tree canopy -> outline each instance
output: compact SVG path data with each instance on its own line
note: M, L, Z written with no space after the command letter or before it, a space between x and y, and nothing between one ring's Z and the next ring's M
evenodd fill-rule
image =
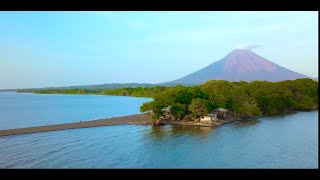
M175 120L183 119L186 115L190 115L195 118L212 111L214 109L219 107L228 109L236 113L248 116L267 115L272 115L281 113L286 111L299 110L309 110L318 108L318 82L311 79L305 78L306 79L289 80L278 82L257 81L247 82L242 81L238 82L232 82L221 80L210 80L203 84L194 86L181 86L181 85L169 87L160 86L143 88L141 87L132 88L110 89L88 90L90 89L41 89L21 90L17 92L29 92L45 94L89 94L112 95L126 96L147 97L152 97L153 101L145 103L140 107L140 112L152 112L153 119L158 119L163 113L162 109L171 105L170 111Z
M161 112L157 111L157 108L162 107L172 106L171 110L172 114L176 119L180 119L189 114L194 118L197 118L202 115L206 114L216 108L220 107L228 109L238 114L249 116L268 115L278 114L286 111L299 110L309 110L318 108L318 83L311 79L299 79L295 80L290 80L279 82L253 81L254 82L231 82L219 80L212 80L200 85L189 87L177 86L167 88L154 96L154 100L150 103L154 105L148 109L160 113L156 113L154 118L161 116ZM146 112L146 106L142 105L141 112Z

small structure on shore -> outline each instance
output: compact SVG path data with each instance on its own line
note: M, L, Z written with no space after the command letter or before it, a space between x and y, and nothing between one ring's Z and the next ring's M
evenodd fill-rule
M163 113L161 117L160 115L160 119L165 119L172 118L171 111L170 112L171 106L169 106L162 109L162 111Z
M218 114L210 114L206 115L200 117L200 122L207 123L211 122L215 120L218 120L217 115Z
M231 112L229 110L222 108L216 108L218 109L214 109L212 112L212 114L217 114L217 118L222 119L223 119Z

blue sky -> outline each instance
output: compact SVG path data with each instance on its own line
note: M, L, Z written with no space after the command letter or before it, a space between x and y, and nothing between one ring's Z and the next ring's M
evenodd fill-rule
M318 77L318 12L281 12L277 11L261 12L228 11L210 12L203 11L195 12L147 12L101 12L0 12L0 89L11 88L20 88L43 87L133 82L140 83L158 83L174 80L193 72L221 59L234 49L239 47L260 46L252 51L284 67L312 77Z

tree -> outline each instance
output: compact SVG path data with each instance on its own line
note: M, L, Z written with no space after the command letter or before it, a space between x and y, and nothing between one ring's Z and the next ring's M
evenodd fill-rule
M183 118L187 113L187 110L186 105L185 105L178 103L174 103L171 107L170 112L171 110L171 115L173 116L174 120L179 120Z
M222 80L212 80L200 85L189 87L181 86L163 87L165 86L148 87L144 88L140 87L132 88L94 89L96 90L88 89L36 89L18 90L18 92L30 92L44 94L91 94L114 95L120 95L144 97L152 97L153 101L143 104L140 109L141 112L151 112L152 118L158 120L163 113L162 109L171 105L171 113L176 120L182 119L189 114L196 118L218 107L226 108L234 112L249 116L253 116L263 114L271 115L293 110L310 110L318 108L318 82L311 79L305 78L306 79L289 80L278 82L257 81L247 82L242 81L238 82L230 82Z
M209 110L208 109L209 102L206 100L205 100L198 98L194 98L193 100L192 98L191 104L189 106L189 111L191 112L191 116L194 118L198 118L203 115L208 114Z
M143 106L140 106L140 112L148 112L152 111L153 107L153 101L149 102L146 102L141 105Z
M162 110L165 106L166 105L159 104L155 101L153 101L144 103L143 104L140 108L140 112L149 112L151 113L151 117L153 121L154 122L159 119L162 114L163 116L163 112Z

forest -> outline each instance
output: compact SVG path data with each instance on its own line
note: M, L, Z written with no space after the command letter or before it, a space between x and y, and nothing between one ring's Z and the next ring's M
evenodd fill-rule
M305 79L289 80L278 82L257 81L247 82L243 81L237 82L232 82L221 80L212 80L200 85L192 86L181 86L181 85L170 87L159 86L153 87L145 87L113 89L90 90L82 89L61 89L21 90L17 92L29 92L41 94L88 94L111 95L125 96L146 97L153 97L152 101L144 103L140 108L140 112L152 112L152 119L158 119L163 113L164 108L169 107L172 115L177 120L182 119L188 115L195 119L202 115L206 114L219 107L228 109L235 113L242 115L249 116L272 115L279 114L290 111L300 111L318 109L318 82L311 79Z
M155 87L146 87L144 88L140 87L132 88L128 87L128 88L108 89L33 89L17 90L17 92L25 92L39 94L88 94L103 95L124 96L145 97L152 97L157 94L158 94L166 89L168 87L161 86L157 86Z
M177 120L182 119L189 114L194 119L210 112L214 109L219 107L228 109L237 114L253 117L263 115L275 115L290 111L299 111L318 109L318 82L310 79L298 79L296 80L289 80L278 82L255 81L251 82L246 82L242 81L238 82L232 82L220 80L212 80L200 85L189 87L177 86L168 88L164 91L154 96L153 101L145 103L140 107L140 112L152 112L153 119L158 119L162 114L162 109L171 105L171 113Z

